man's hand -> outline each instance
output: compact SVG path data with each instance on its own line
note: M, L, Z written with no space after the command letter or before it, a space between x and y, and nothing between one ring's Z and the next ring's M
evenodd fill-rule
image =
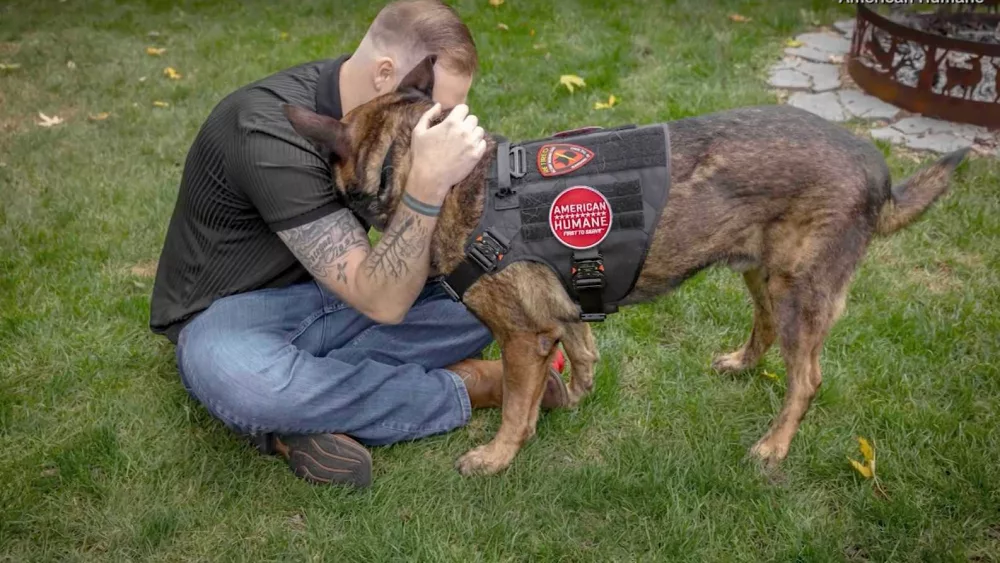
M484 155L487 146L483 128L478 126L478 117L469 113L468 105L462 104L455 107L445 119L433 127L429 126L429 122L441 114L441 104L436 104L424 114L414 129L411 142L411 150L413 165L406 189L414 197L427 204L435 206L440 205L452 187L467 176Z

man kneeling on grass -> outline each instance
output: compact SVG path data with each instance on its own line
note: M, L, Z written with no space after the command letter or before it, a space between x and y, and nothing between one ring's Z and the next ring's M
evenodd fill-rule
M448 431L467 424L473 407L500 407L502 392L500 361L474 360L493 339L489 331L459 303L453 302L429 273L429 244L439 206L453 185L465 177L485 153L484 131L464 104L478 61L471 33L452 10L436 0L409 0L392 3L380 12L353 55L295 66L239 89L216 106L197 135L187 157L176 205L168 228L152 294L150 327L177 345L177 362L184 386L210 413L241 434L248 435L261 451L283 455L296 475L315 482L367 485L371 482L371 456L361 444L383 445ZM428 55L437 55L433 96L438 104L424 115L412 135L413 167L405 187L410 205L401 207L374 248L367 237L368 226L348 209L332 189L327 157L293 130L282 111L282 103L305 107L337 119L379 95L392 91L415 65ZM542 404L549 409L566 404L566 388L554 370ZM451 107L449 117L430 128L430 121Z

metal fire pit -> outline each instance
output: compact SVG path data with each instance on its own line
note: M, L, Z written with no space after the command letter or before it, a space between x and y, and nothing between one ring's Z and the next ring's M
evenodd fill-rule
M919 13L909 10L893 10L887 15L882 15L869 8L859 4L847 67L850 75L860 88L884 101L917 113L950 121L1000 128L1000 0L984 0L970 9L940 9L931 13Z

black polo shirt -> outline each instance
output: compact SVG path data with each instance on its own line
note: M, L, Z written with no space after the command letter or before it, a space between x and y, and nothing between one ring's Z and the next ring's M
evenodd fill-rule
M338 72L347 55L337 59L311 62L285 70L234 91L213 109L188 151L175 208L168 227L152 293L150 327L153 332L166 335L174 344L182 327L219 297L265 288L283 287L312 278L275 232L305 224L343 208L333 189L327 156L294 131L280 107L285 103L301 106L338 119L342 118Z

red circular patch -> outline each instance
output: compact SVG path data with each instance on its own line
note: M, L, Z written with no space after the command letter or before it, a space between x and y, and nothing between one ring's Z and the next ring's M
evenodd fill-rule
M605 196L593 188L585 186L573 186L560 193L553 202L549 214L549 224L553 233L560 242L569 247L578 250L591 248L603 241L610 231L612 222L611 206Z

